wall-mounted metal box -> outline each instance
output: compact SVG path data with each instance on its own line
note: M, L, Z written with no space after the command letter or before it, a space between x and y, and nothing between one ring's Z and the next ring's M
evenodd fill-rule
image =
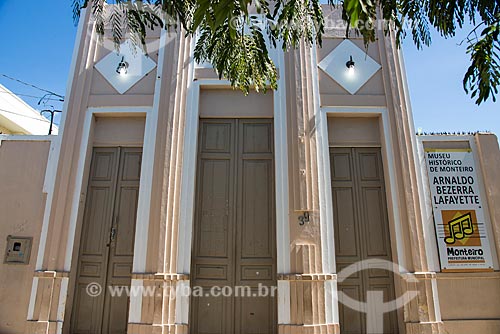
M7 245L4 259L4 263L11 264L28 264L29 262L31 250L32 241L33 237L18 237L9 235L7 238Z

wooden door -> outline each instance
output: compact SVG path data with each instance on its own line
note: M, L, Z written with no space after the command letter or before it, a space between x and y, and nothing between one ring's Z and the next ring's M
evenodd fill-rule
M379 148L330 148L333 205L334 213L334 226L337 272L356 262L369 259L380 259L392 261L385 194L381 154ZM394 284L393 277L390 271L382 270L364 270L350 276L338 285L338 289L353 299L365 302L369 291L384 291L384 302L394 300ZM356 311L344 306L340 301L339 310L341 333L346 334L353 334L366 333L366 310ZM384 334L397 333L397 317L394 311L384 315Z
M203 296L192 296L190 329L191 333L263 334L276 332L276 301L271 292L276 283L274 167L273 120L259 119L252 120L220 119L202 119L200 124L195 219L192 258L192 288L203 287ZM229 287L231 294L213 296L214 287ZM259 283L268 288L269 296L257 296ZM235 292L242 287L239 294Z
M88 334L109 333L119 334L126 333L127 325L129 300L125 291L120 295L112 296L109 287L129 287L131 278L135 229L142 149L138 148L119 148L95 148L93 152L81 239L77 278L71 325L71 334L84 333ZM89 296L88 285L98 283L103 292L96 296Z

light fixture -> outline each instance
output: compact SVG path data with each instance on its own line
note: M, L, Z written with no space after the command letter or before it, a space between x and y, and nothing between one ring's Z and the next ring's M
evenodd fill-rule
M122 58L120 62L117 67L116 72L121 75L126 75L128 72L129 63L124 60L124 56L122 56Z
M355 65L355 61L354 63L353 58L351 54L350 59L350 60L346 62L346 67L349 69L354 69Z
M350 59L349 59L346 63L346 68L347 66L348 70L349 75L353 75L354 73L355 67L355 63L351 54Z

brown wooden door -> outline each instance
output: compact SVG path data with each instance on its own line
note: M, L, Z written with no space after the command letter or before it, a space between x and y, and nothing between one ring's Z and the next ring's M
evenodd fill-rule
M76 285L71 324L71 333L82 333L91 334L110 333L119 334L126 333L127 325L129 300L125 291L120 295L112 296L109 287L129 287L131 279L137 205L139 190L140 172L142 149L138 148L119 148L95 148L93 152L82 232ZM96 296L89 295L88 284L98 283L103 292Z
M381 154L379 148L330 148L333 205L334 213L334 226L337 272L356 262L369 259L380 259L392 261L388 223ZM385 270L364 270L350 276L338 285L338 289L348 296L356 300L366 302L367 292L379 290L384 291L384 302L394 300L394 283L392 274ZM339 310L341 333L346 334L353 334L366 333L366 309L361 312L353 310L339 302ZM397 317L394 311L385 315L384 320L384 334L397 333Z
M249 333L256 334L276 333L276 301L270 291L268 296L257 296L259 283L271 290L276 284L274 168L273 120L259 119L252 120L220 119L201 119L200 123L197 176L195 219L192 258L192 288L203 287L203 296L193 295L191 299L191 312L190 333L217 334ZM215 296L211 293L213 287L224 288L232 294Z

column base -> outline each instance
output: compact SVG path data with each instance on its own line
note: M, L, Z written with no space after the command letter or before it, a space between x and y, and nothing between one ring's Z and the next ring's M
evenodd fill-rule
M62 329L64 320L64 308L61 307L66 303L69 278L69 272L49 271L36 271L33 278L32 293L29 307L32 311L28 316L26 328L26 333L33 334L51 334L62 333Z

